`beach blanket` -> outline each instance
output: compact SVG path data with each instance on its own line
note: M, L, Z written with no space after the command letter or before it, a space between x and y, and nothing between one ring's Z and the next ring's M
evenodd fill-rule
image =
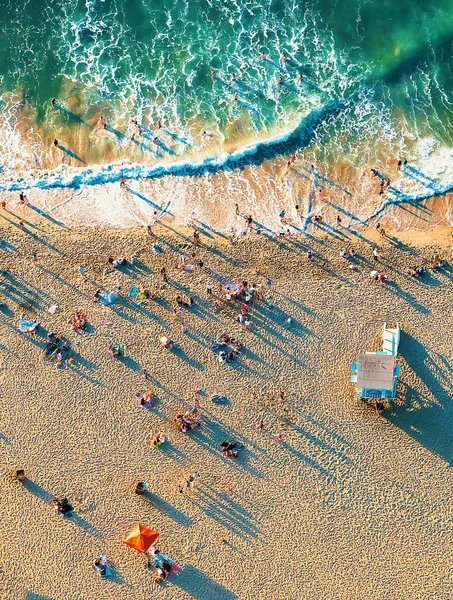
M34 331L37 327L39 325L38 321L30 320L25 319L25 314L23 313L20 317L18 326L20 331L20 332L24 333Z
M108 305L113 303L117 300L119 296L115 292L107 291L106 292L102 292L99 296L99 302L104 305Z

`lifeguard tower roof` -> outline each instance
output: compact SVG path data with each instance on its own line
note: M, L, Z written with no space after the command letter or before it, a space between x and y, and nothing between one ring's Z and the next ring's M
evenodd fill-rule
M361 388L381 390L393 390L394 384L394 373L395 357L390 355L371 353L360 353L358 358L357 379L356 387Z

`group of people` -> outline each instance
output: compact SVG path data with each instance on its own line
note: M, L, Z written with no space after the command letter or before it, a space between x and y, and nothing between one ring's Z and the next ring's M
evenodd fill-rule
M112 359L120 358L125 356L126 348L125 344L119 343L109 343L107 350L109 357Z
M218 357L219 362L223 364L234 359L239 353L242 346L242 344L237 340L229 334L225 333L220 336L218 341L213 345L212 350Z
M55 509L57 513L64 517L65 516L71 516L72 511L74 510L68 499L65 496L64 498L60 500L55 497L52 500L52 504Z
M129 264L129 261L124 257L120 257L114 258L110 256L107 261L110 265L111 263L114 268L117 268L121 266L125 266ZM132 257L130 261L131 266L132 265L136 264L137 261L135 257Z
M80 312L76 312L72 317L70 322L72 326L75 331L85 331L87 324L87 319L86 314Z
M137 395L137 400L138 406L146 408L154 407L154 403L153 399L155 395L152 391L145 391L147 392L139 393Z
M57 336L55 333L51 332L46 336L44 354L44 359L50 361L54 361L58 365L62 364L70 349L70 345L68 340L61 336Z
M235 442L222 442L220 446L221 446L223 456L227 457L238 458L239 454L239 450L243 447L241 443Z
M201 424L199 419L198 410L197 406L185 412L185 414L179 414L174 418L174 422L178 429L182 433L186 433L190 431L194 431Z
M156 449L160 447L165 443L167 439L166 436L160 433L152 433L149 439L149 444L152 448Z
M154 567L156 576L153 582L157 585L161 584L170 574L178 572L180 568L171 557L161 554L159 550L152 547L148 552L148 568Z

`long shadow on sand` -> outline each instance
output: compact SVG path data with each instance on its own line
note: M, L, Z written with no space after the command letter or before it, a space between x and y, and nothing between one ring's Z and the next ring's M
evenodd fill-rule
M226 528L231 532L241 537L258 537L260 531L255 522L254 515L243 506L237 502L225 493L220 493L208 487L209 488L200 488L191 498L192 503L198 506L207 516Z
M102 533L76 513L72 511L71 516L64 517L64 521L73 523L85 532L100 540L104 539ZM53 497L50 493L45 490L38 484L28 479L23 482L23 487L33 494L37 498L47 504L50 504ZM53 507L49 506L49 510L54 511Z
M401 355L415 375L421 380L435 397L436 403L431 403L426 407L426 398L422 398L419 392L407 385L402 384L399 400L404 402L404 410L396 408L396 415L389 416L389 420L427 449L436 454L453 466L453 431L452 427L453 419L453 387L451 383L453 372L453 367L444 356L437 354L429 354L421 342L405 332L401 332L401 339L399 349Z
M207 575L190 564L182 570L178 576L171 579L171 583L178 587L196 600L238 600L238 596L223 586L210 579Z
M192 519L180 511L175 507L167 502L157 495L145 492L143 496L150 504L164 515L169 517L179 524L185 527L189 527L192 523Z

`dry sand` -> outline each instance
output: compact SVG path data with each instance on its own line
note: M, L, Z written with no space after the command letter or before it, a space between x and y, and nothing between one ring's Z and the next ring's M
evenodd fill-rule
M452 598L453 588L451 564L453 519L451 505L452 475L452 299L450 267L417 280L405 276L405 268L435 254L434 237L448 247L451 230L436 232L418 241L427 245L416 249L414 239L378 241L390 282L382 287L371 283L367 274L374 266L369 239L344 230L338 237L350 239L358 254L356 272L338 254L345 242L328 236L267 240L255 235L233 245L222 238L202 236L205 269L191 274L174 269L179 253L192 253L187 230L172 229L171 222L156 228L164 253L153 253L145 230L69 230L39 219L21 232L13 215L2 231L1 267L10 269L1 286L0 341L1 377L0 452L3 479L0 500L0 596L6 600L195 599L199 600L400 599ZM360 351L379 349L382 322L399 323L403 331L400 348L402 370L400 398L382 417L358 400L349 379L350 365ZM206 293L206 283L245 280L266 287L265 301L252 311L252 331L247 334L234 320L238 310L213 308ZM137 521L161 532L157 546L183 566L180 573L156 590L143 556L121 544L123 539ZM61 367L42 361L43 337L28 338L17 331L19 313L38 318L45 330L65 334L71 340L74 361ZM95 289L119 284L124 295L137 281L158 290L158 301L147 300L141 309L126 300L107 308L92 302ZM193 388L200 388L202 427L191 436L173 429L170 419L194 399ZM210 352L212 341L226 330L245 342L241 358L222 367ZM183 313L187 329L184 335L170 314L175 294L190 292L197 304ZM73 519L59 518L48 502L53 495L66 495L77 507ZM138 256L141 267L121 273L105 266L108 255ZM115 563L115 578L99 580L92 561L103 552ZM87 310L90 327L83 335L71 331L67 321L75 309ZM218 445L227 438L240 441L246 446L237 460L222 457ZM159 397L155 409L136 408L136 393L151 387ZM128 358L112 362L104 351L111 340L128 344ZM167 434L170 442L164 450L152 450L146 442L152 430ZM175 355L162 350L157 340L164 332L178 341L183 350ZM201 473L197 488L180 495L176 487L195 471ZM150 499L135 495L132 488L139 479L149 483ZM10 472L23 466L29 479L23 484L11 481ZM213 404L209 398L212 393L225 394L231 402L226 407ZM159 271L165 265L171 282L162 286ZM318 256L312 264L305 258L308 243ZM52 316L47 309L56 302L63 310ZM145 383L140 369L149 369L153 380ZM273 399L280 390L286 395L283 405ZM32 251L38 251L39 266L32 265ZM78 274L79 264L87 267L86 278ZM265 431L259 434L259 420L264 419Z

